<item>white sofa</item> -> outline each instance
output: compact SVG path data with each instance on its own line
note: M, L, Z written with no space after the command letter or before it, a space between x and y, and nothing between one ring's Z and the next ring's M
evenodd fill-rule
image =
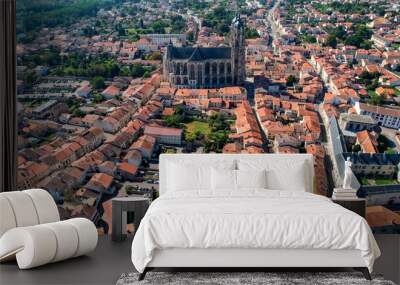
M0 193L0 262L16 259L20 269L27 269L62 260L86 254L94 250L97 244L98 236L95 225L89 220L84 218L77 218L61 221L57 207L53 199L49 193L42 189L29 189L31 190L8 192Z

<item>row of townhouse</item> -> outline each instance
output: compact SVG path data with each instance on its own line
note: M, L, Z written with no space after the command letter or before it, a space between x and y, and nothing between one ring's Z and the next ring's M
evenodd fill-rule
M28 157L27 152L23 151L20 152L20 156L25 157L25 162L18 166L18 173L19 177L18 182L18 189L24 189L31 188L44 178L53 172L70 166L75 160L96 148L101 144L104 139L104 134L102 130L98 128L93 127L71 138L67 143L63 143L56 148L50 144L42 146L36 150L36 156ZM30 150L30 153L35 153L35 150Z

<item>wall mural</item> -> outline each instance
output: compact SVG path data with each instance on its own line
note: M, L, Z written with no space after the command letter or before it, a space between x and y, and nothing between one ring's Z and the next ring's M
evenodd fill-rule
M243 5L238 13L224 1L211 7L211 2L194 1L190 3L178 1L170 6L170 12L161 8L169 1L123 1L97 0L64 2L59 0L17 1L18 107L19 118L18 149L18 189L43 188L50 192L57 203L62 219L85 216L96 223L99 233L111 233L111 197L137 195L156 198L159 183L158 158L161 153L309 153L315 157L315 194L348 198L356 195L366 198L366 218L376 233L400 233L400 185L398 180L400 135L396 131L400 126L400 111L378 98L399 95L399 90L383 83L383 77L400 79L385 62L400 56L376 48L340 43L351 37L345 33L333 47L322 41L321 35L329 38L331 31L320 28L316 36L309 36L300 31L311 26L307 23L286 27L288 14L283 12L283 8L293 12L296 1L287 2L281 10L265 0L265 7ZM375 27L350 27L354 33L374 33ZM155 16L155 8L162 12ZM281 34L282 28L290 32Z

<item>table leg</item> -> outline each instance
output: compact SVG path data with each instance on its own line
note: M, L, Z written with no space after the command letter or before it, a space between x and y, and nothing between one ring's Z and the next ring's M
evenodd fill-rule
M123 231L122 222L122 217L123 211L122 213L122 208L121 204L117 203L113 203L112 206L112 240L115 241L122 241L122 229Z
M121 216L121 240L125 240L127 237L127 213L126 211L122 211Z
M140 222L144 216L146 212L149 205L148 206L148 202L141 202L143 203L138 203L135 205L134 216L134 230L136 234L136 232L140 224Z

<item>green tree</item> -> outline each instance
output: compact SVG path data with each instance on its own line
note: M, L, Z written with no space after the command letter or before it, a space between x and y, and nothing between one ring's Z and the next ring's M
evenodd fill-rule
M373 105L378 105L378 106L382 104L382 97L378 95L374 92L374 93L370 95L369 103Z
M228 141L228 133L229 132L220 130L220 131L210 133L207 140L206 145L206 151L210 151L221 152L223 147Z
M331 46L329 47L336 48L337 46L337 39L335 35L333 34L329 34L326 41L326 46Z
M150 60L162 60L162 56L160 52L158 51L154 52L147 58Z
M59 54L59 51L54 48L50 48L49 50L45 50L40 56L40 63L41 65L52 66L59 65L61 61L61 58Z
M339 28L338 26L334 32L335 37L336 35L336 38L341 40L345 39L347 34L343 26L339 26Z
M76 116L79 117L83 117L85 116L85 112L81 111L78 107L77 109L75 109L73 113L75 117Z
M115 28L116 32L117 30L118 35L123 37L126 36L126 31L124 27L123 27L121 23L118 23Z
M247 28L246 26L245 34L245 38L247 39L251 39L258 38L259 36L259 35L256 29L251 28Z
M226 34L230 31L230 28L228 24L223 22L221 22L216 25L216 32L221 36L225 35Z
M154 33L166 34L165 33L165 28L168 27L168 24L165 22L161 20L156 20L158 21L154 21L151 25L151 27Z
M177 105L174 109L174 114L183 115L185 114L185 111L183 106L179 105Z
M141 64L136 63L131 66L131 76L135 78L142 77L145 71L145 70Z
M352 152L360 152L361 150L361 146L358 144L356 144L352 146Z
M294 86L294 84L298 82L298 80L295 76L291 75L289 75L286 79L286 85L289 86Z
M193 42L194 40L194 35L193 31L189 31L187 34L187 39L189 42Z
M184 127L182 125L185 120L185 114L179 114L175 113L174 115L166 116L165 119L166 124L170 127L180 128Z
M301 40L306 43L316 43L317 41L315 36L307 35L305 35L301 37Z
M103 95L99 94L95 94L97 95L94 95L93 100L94 103L99 103L103 101L104 101L104 99Z
M58 26L67 26L78 21L83 18L88 18L95 17L97 13L100 9L108 10L112 8L113 4L113 1L107 0L92 0L76 1L54 0L42 0L38 1L20 0L17 3L18 18L17 25L17 34L23 33L27 35L31 35L40 30L44 27L51 28Z
M376 79L374 79L366 86L368 90L372 91L379 87L379 81L377 77Z
M208 122L211 129L213 131L229 130L229 125L226 120L226 116L221 113L217 113L219 114L215 114L209 117Z
M176 16L171 17L170 23L171 28L171 32L174 33L180 33L184 30L186 26L186 22L184 18L183 17L179 15L174 15Z
M377 140L378 142L378 147L379 153L383 153L384 152L394 144L384 135L380 134Z
M101 89L105 87L105 82L104 77L100 76L95 76L95 78L94 76L90 82L93 88L96 89Z
M38 80L38 77L35 71L33 70L28 70L24 75L24 82L26 86L28 89L32 87L34 83Z

